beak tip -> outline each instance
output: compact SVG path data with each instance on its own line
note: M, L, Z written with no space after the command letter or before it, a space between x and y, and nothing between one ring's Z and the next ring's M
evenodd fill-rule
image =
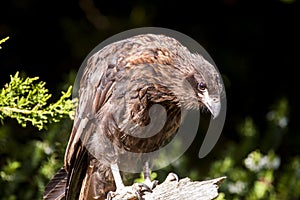
M221 108L221 104L219 103L215 103L217 104L211 105L213 106L209 108L210 111L213 119L215 119L219 116Z
M206 92L204 95L202 95L202 102L207 109L208 109L211 114L213 119L216 119L219 115L221 110L221 106L220 97L212 96L214 97L209 96ZM199 94L198 94L200 98L201 95Z

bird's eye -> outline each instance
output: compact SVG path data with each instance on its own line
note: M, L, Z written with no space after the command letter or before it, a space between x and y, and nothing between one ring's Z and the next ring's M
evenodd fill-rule
M198 85L198 89L201 90L205 90L207 86L206 85L204 82L200 82Z

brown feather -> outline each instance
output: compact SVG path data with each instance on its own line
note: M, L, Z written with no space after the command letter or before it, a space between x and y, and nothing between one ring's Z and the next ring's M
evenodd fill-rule
M60 200L64 198L65 194L66 185L67 181L67 172L63 168L59 170L47 185L44 192L43 197L44 200Z

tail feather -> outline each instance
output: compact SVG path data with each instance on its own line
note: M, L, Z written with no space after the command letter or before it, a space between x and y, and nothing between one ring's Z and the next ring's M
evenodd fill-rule
M47 185L45 189L45 191L43 197L44 200L60 200L64 199L65 195L66 186L67 180L67 173L64 168L61 168L55 175L52 179Z

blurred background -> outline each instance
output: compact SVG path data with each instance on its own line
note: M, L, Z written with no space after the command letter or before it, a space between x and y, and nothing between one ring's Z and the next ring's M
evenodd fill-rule
M227 116L222 135L212 152L202 160L197 157L205 131L205 123L201 128L195 142L180 159L166 168L156 172L157 179L163 180L170 170L182 177L188 176L195 180L200 180L222 176L227 176L227 180L221 186L219 199L300 199L300 148L299 105L297 101L299 90L299 32L300 6L298 0L256 1L225 0L215 1L144 1L99 1L95 0L65 1L11 0L0 3L0 40L8 36L9 40L1 44L0 55L0 88L10 81L10 76L19 71L25 77L40 77L40 80L45 81L54 101L73 83L78 69L89 52L102 41L115 34L133 28L151 26L168 28L184 33L199 42L207 51L214 60L222 75L226 87L227 99ZM66 118L58 123L53 124L46 130L41 131L29 125L24 129L13 119L5 119L0 128L0 199L41 199L45 185L57 170L62 166L63 156L72 124L70 119Z

